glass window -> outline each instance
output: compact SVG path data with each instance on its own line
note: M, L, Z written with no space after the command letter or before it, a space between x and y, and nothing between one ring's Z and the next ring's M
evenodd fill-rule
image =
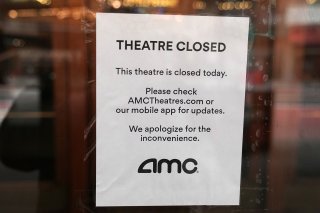
M320 51L320 0L138 0L2 0L0 5L0 209L4 212L204 212L319 212L320 182ZM174 14L204 16L223 16L250 17L250 22L242 155L240 206L124 207L119 208L95 207L95 159L96 57L95 18L97 12L112 13L157 14Z

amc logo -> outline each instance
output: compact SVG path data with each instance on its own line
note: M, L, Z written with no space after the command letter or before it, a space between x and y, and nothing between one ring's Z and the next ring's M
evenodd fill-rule
M173 169L173 167L175 168L177 173L181 173L182 171L187 174L192 174L196 172L198 163L195 159L189 158L185 160L182 163L180 160L176 159L168 160L169 159L164 159L158 160L154 158L152 158L146 160L142 162L138 169L138 173L162 173L164 167L168 168L167 169L167 173L171 173Z

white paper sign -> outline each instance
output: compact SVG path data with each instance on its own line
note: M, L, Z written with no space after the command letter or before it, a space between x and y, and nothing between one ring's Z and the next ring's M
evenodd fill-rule
M243 125L249 18L240 17L219 17L160 15L115 14L97 14L97 141L96 206L151 206L174 205L239 205Z

